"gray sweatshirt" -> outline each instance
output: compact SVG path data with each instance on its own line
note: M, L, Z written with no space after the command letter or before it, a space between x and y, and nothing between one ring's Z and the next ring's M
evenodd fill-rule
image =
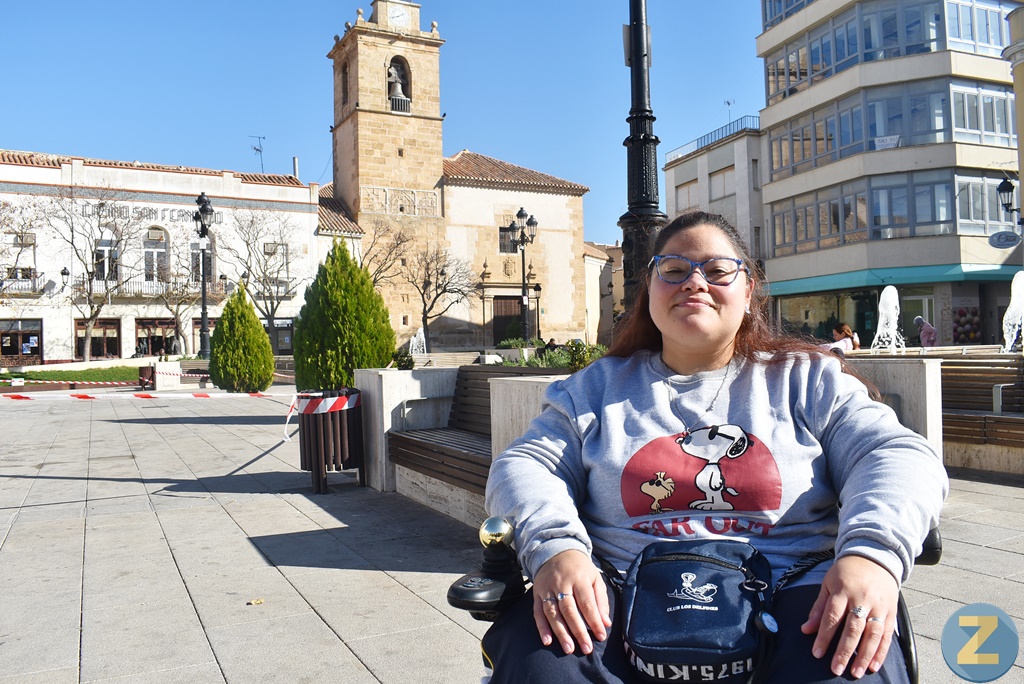
M650 542L672 539L727 538L748 541L767 556L777 577L805 554L834 548L838 556L855 554L877 561L899 581L905 580L929 530L936 525L949 484L941 460L922 437L900 424L890 408L870 399L862 382L842 372L837 359L812 354L755 363L736 358L726 368L683 377L673 372L656 353L640 352L629 358L606 357L548 388L545 409L522 436L494 461L487 484L487 512L513 519L520 560L530 577L552 556L569 549L601 554L621 570ZM798 583L820 582L830 564L822 564Z

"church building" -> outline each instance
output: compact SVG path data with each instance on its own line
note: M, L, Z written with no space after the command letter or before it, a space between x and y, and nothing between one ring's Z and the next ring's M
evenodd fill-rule
M587 187L467 150L443 157L439 51L444 43L435 24L421 31L420 5L398 0L373 0L368 19L360 9L326 56L333 62L333 182L302 184L297 175L258 174L0 149L0 366L24 366L96 358L197 352L200 326L200 286L205 280L211 330L229 293L244 286L266 326L276 354L290 354L292 321L300 312L305 291L334 241L340 239L369 270L389 310L399 344L405 344L423 327L432 350L484 350L509 337L597 340L602 316L586 311L599 289L594 249L584 245L583 200ZM216 214L208 241L198 239L193 221L200 193L207 197Z

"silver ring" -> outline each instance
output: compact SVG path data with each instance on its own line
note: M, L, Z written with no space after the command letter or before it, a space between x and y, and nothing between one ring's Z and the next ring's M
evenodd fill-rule
M541 602L548 602L557 603L559 599L554 596L550 596L552 597L543 598Z
M868 610L861 606L856 606L848 612L858 618L865 618L868 614Z
M879 622L884 623L885 619L880 617L874 616L866 618L868 622Z
M565 599L566 598L572 597L572 593L567 593L559 592L557 595L557 601L561 601Z

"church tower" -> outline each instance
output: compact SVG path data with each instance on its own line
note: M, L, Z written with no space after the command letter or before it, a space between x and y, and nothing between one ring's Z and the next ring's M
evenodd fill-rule
M346 24L346 34L336 42L328 56L334 62L334 117L333 136L335 197L345 202L364 231L372 227L373 217L396 219L424 219L422 227L440 227L442 209L440 194L443 169L440 100L439 48L443 43L434 24L429 32L420 31L420 5L400 0L373 0L370 18L365 20L360 9L355 25Z
M409 253L429 244L444 244L442 189L443 165L439 51L443 43L433 22L429 31L420 31L420 5L402 0L373 0L369 20L358 10L355 24L346 23L346 31L327 56L333 61L334 83L333 165L334 197L344 202L366 234L364 247L371 242L373 233L385 227L406 232L413 240ZM396 280L382 292L400 341L411 336L419 326L418 297L410 287Z

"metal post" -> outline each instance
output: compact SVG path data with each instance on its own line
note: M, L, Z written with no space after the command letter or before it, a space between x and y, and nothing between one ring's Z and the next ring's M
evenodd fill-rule
M521 332L524 340L529 341L530 339L528 329L528 310L529 306L528 301L526 270L526 260L525 253L526 245L528 241L526 236L525 227L522 227L520 233L519 242L522 262L521 305Z
M631 108L627 121L630 125L630 134L624 142L627 152L628 210L617 222L623 231L623 263L626 309L631 306L640 287L651 236L669 220L659 208L657 154L658 139L653 132L654 115L650 103L649 71L648 66L650 51L646 19L646 0L630 0L629 61L631 80Z
M209 333L207 305L207 270L205 254L206 254L206 238L201 238L200 242L201 252L201 313L200 344L199 357L207 361L210 357Z

